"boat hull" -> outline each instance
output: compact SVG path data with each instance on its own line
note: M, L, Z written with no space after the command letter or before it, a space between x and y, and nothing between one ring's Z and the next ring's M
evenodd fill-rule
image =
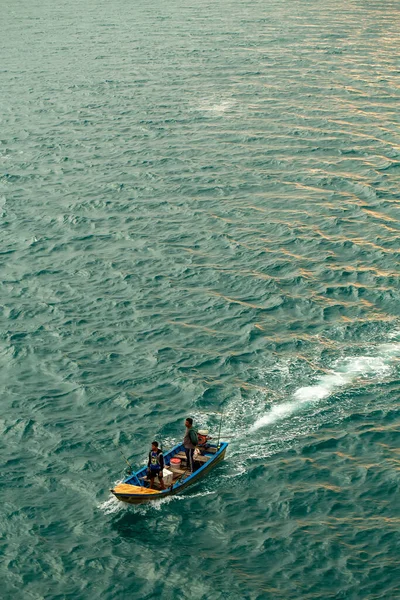
M225 458L227 443L221 444L221 448L213 458L207 463L184 480L174 484L168 489L160 491L150 490L146 488L141 488L139 493L131 493L126 490L122 491L119 491L119 486L110 490L118 500L131 504L145 504L163 499L163 498L180 493L192 485L200 480L205 476L218 464Z

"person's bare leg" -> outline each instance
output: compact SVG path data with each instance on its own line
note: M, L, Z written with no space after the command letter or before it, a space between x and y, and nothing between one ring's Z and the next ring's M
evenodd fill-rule
M163 478L159 478L160 485L160 489L163 490L165 490L166 489L164 483Z
M152 477L150 477L150 484L149 489L153 489L154 481L154 476Z

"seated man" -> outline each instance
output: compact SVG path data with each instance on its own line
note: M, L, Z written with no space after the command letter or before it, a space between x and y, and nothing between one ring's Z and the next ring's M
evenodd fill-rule
M163 478L164 460L162 452L158 447L158 442L153 440L152 444L152 448L149 453L148 466L147 470L150 480L150 484L149 489L153 489L154 482L155 476L158 476L159 481L161 490L165 489Z

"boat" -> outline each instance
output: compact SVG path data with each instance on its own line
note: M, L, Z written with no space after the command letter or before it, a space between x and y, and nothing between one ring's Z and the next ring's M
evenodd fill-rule
M187 469L184 446L181 442L163 455L165 465L164 476L165 483L169 482L164 491L159 488L158 477L154 482L155 489L149 489L150 482L147 476L147 465L138 471L131 474L123 481L110 490L118 500L132 504L142 504L161 499L181 492L191 485L195 483L210 472L216 465L224 459L228 443L222 442L215 445L206 445L194 459L195 470L192 472ZM174 462L179 464L181 460L179 467L175 466ZM165 477L166 469L169 477Z

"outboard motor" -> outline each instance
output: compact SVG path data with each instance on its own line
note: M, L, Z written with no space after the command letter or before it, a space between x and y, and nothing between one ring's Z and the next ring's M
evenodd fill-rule
M198 446L201 448L205 448L208 440L213 439L209 436L208 435L208 430L199 430L198 432L197 430L198 442Z

